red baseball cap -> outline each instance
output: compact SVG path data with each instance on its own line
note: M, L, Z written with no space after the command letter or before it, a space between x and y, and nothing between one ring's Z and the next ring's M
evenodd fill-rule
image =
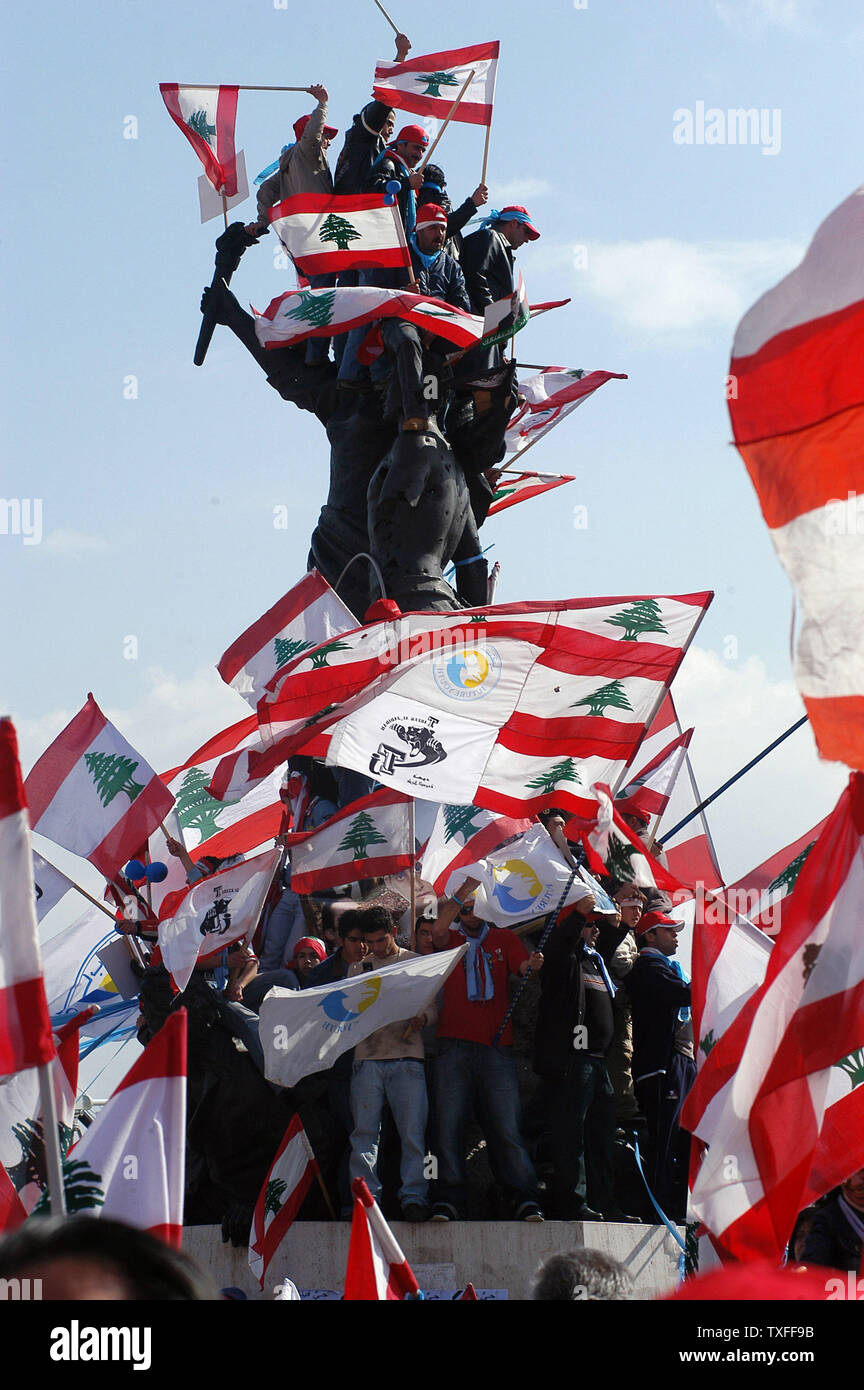
M665 925L674 927L676 931L681 931L685 925L680 921L672 918L663 912L655 910L644 914L636 928L636 934L641 937L644 933L659 925Z
M429 141L428 135L424 129L418 125L409 125L402 128L396 136L393 143L397 144L403 142L419 143L424 147L428 145Z
M298 143L301 138L307 124L311 117L308 113L300 118L294 123L293 129ZM325 125L322 132L323 136L332 139L338 134L338 128L327 125Z
M432 203L421 204L417 210L416 217L416 228L428 225L441 225L446 229L448 221L446 211L439 205Z
M540 234L531 222L530 216L524 206L512 205L501 210L497 220L501 222L511 220L516 220L525 225L527 229L529 240L539 239Z

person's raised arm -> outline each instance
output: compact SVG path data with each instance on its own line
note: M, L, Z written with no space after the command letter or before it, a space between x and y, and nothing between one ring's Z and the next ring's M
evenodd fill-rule
M449 897L439 901L438 915L432 927L432 937L436 948L441 949L448 946L450 929L464 906L470 902L480 882L469 877L465 879L456 892Z

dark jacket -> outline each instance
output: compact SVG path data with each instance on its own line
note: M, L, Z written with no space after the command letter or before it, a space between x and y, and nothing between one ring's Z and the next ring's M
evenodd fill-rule
M346 133L345 140L336 164L334 176L334 192L341 197L366 191L372 167L385 147L381 136L363 126L361 118L362 113L354 116L353 123Z
M411 254L414 277L421 293L443 300L449 304L469 312L471 308L463 273L457 260L444 251L439 255L431 267L427 268L412 249Z
M477 215L478 210L472 199L468 196L457 210L448 209L447 240L445 248L453 257L461 262L462 251L464 244L464 239L461 234L463 228Z
M585 989L581 967L584 945L580 932L585 919L574 913L552 930L544 949L544 964L540 974L541 994L535 1031L534 1070L538 1075L549 1078L559 1077L567 1072L574 1058L574 1029L583 1024L585 1017Z
M397 155L385 152L384 156L377 159L370 169L365 181L363 191L386 193L386 184L394 179L400 183L400 191L396 196L396 200L405 230L413 229L416 212L416 202L413 216L409 216L409 203L415 196L410 184L411 171Z
M667 1070L674 1050L678 1009L691 1003L691 986L683 982L664 958L642 951L626 979L625 986L632 1003L633 1035L633 1056L632 1073L634 1082L649 1074Z
M460 259L473 311L482 315L486 306L513 295L514 286L514 252L501 234L492 227L476 231L464 239Z
M307 988L329 984L346 977L347 973L347 966L343 958L341 950L337 951L319 964L309 973Z
M839 1193L835 1193L815 1213L812 1224L804 1242L800 1257L802 1263L815 1264L837 1269L859 1271L862 1253L862 1242L849 1223L839 1203Z

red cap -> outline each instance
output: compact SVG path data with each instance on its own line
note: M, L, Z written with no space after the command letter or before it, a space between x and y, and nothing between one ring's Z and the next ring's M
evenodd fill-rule
M302 937L296 942L292 959L290 963L292 967L296 961L297 953L302 949L311 949L322 963L326 958L326 950L322 942L316 938L308 937Z
M293 128L297 142L299 142L307 124L311 117L307 114L299 118L294 124ZM325 125L322 132L323 136L332 139L338 134L338 128Z
M365 625L380 621L392 621L402 616L402 610L394 600L379 598L366 611L363 621Z
M635 929L637 936L641 937L645 932L659 925L666 925L674 927L678 931L682 931L684 924L680 921L672 918L663 912L656 910L644 913L639 923Z
M402 128L396 136L393 143L397 144L403 142L419 143L425 148L429 142L429 137L425 130L419 125L409 125Z
M448 220L446 211L439 205L432 203L424 203L417 209L416 218L416 227L420 228L429 225L440 225L446 229Z
M498 221L505 221L514 219L525 225L528 232L529 241L539 239L540 234L531 222L527 209L518 205L511 205L501 210Z

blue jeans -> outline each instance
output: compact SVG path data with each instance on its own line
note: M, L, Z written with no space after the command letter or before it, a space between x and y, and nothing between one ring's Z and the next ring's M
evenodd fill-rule
M375 1200L380 1198L381 1186L377 1171L378 1150L384 1101L388 1102L400 1137L401 1156L399 1200L403 1208L410 1204L427 1205L428 1183L424 1176L425 1132L427 1113L427 1097L423 1062L415 1059L404 1059L355 1061L351 1087L351 1103L354 1125L351 1141L350 1176L364 1178Z
M516 1068L509 1049L456 1039L440 1038L435 1066L435 1091L438 1138L438 1181L435 1200L451 1205L459 1218L464 1216L466 1204L466 1156L465 1133L468 1120L473 1108L486 1139L491 1164L497 1180L517 1207L525 1201L536 1202L538 1195L536 1174L521 1138L519 1093Z

